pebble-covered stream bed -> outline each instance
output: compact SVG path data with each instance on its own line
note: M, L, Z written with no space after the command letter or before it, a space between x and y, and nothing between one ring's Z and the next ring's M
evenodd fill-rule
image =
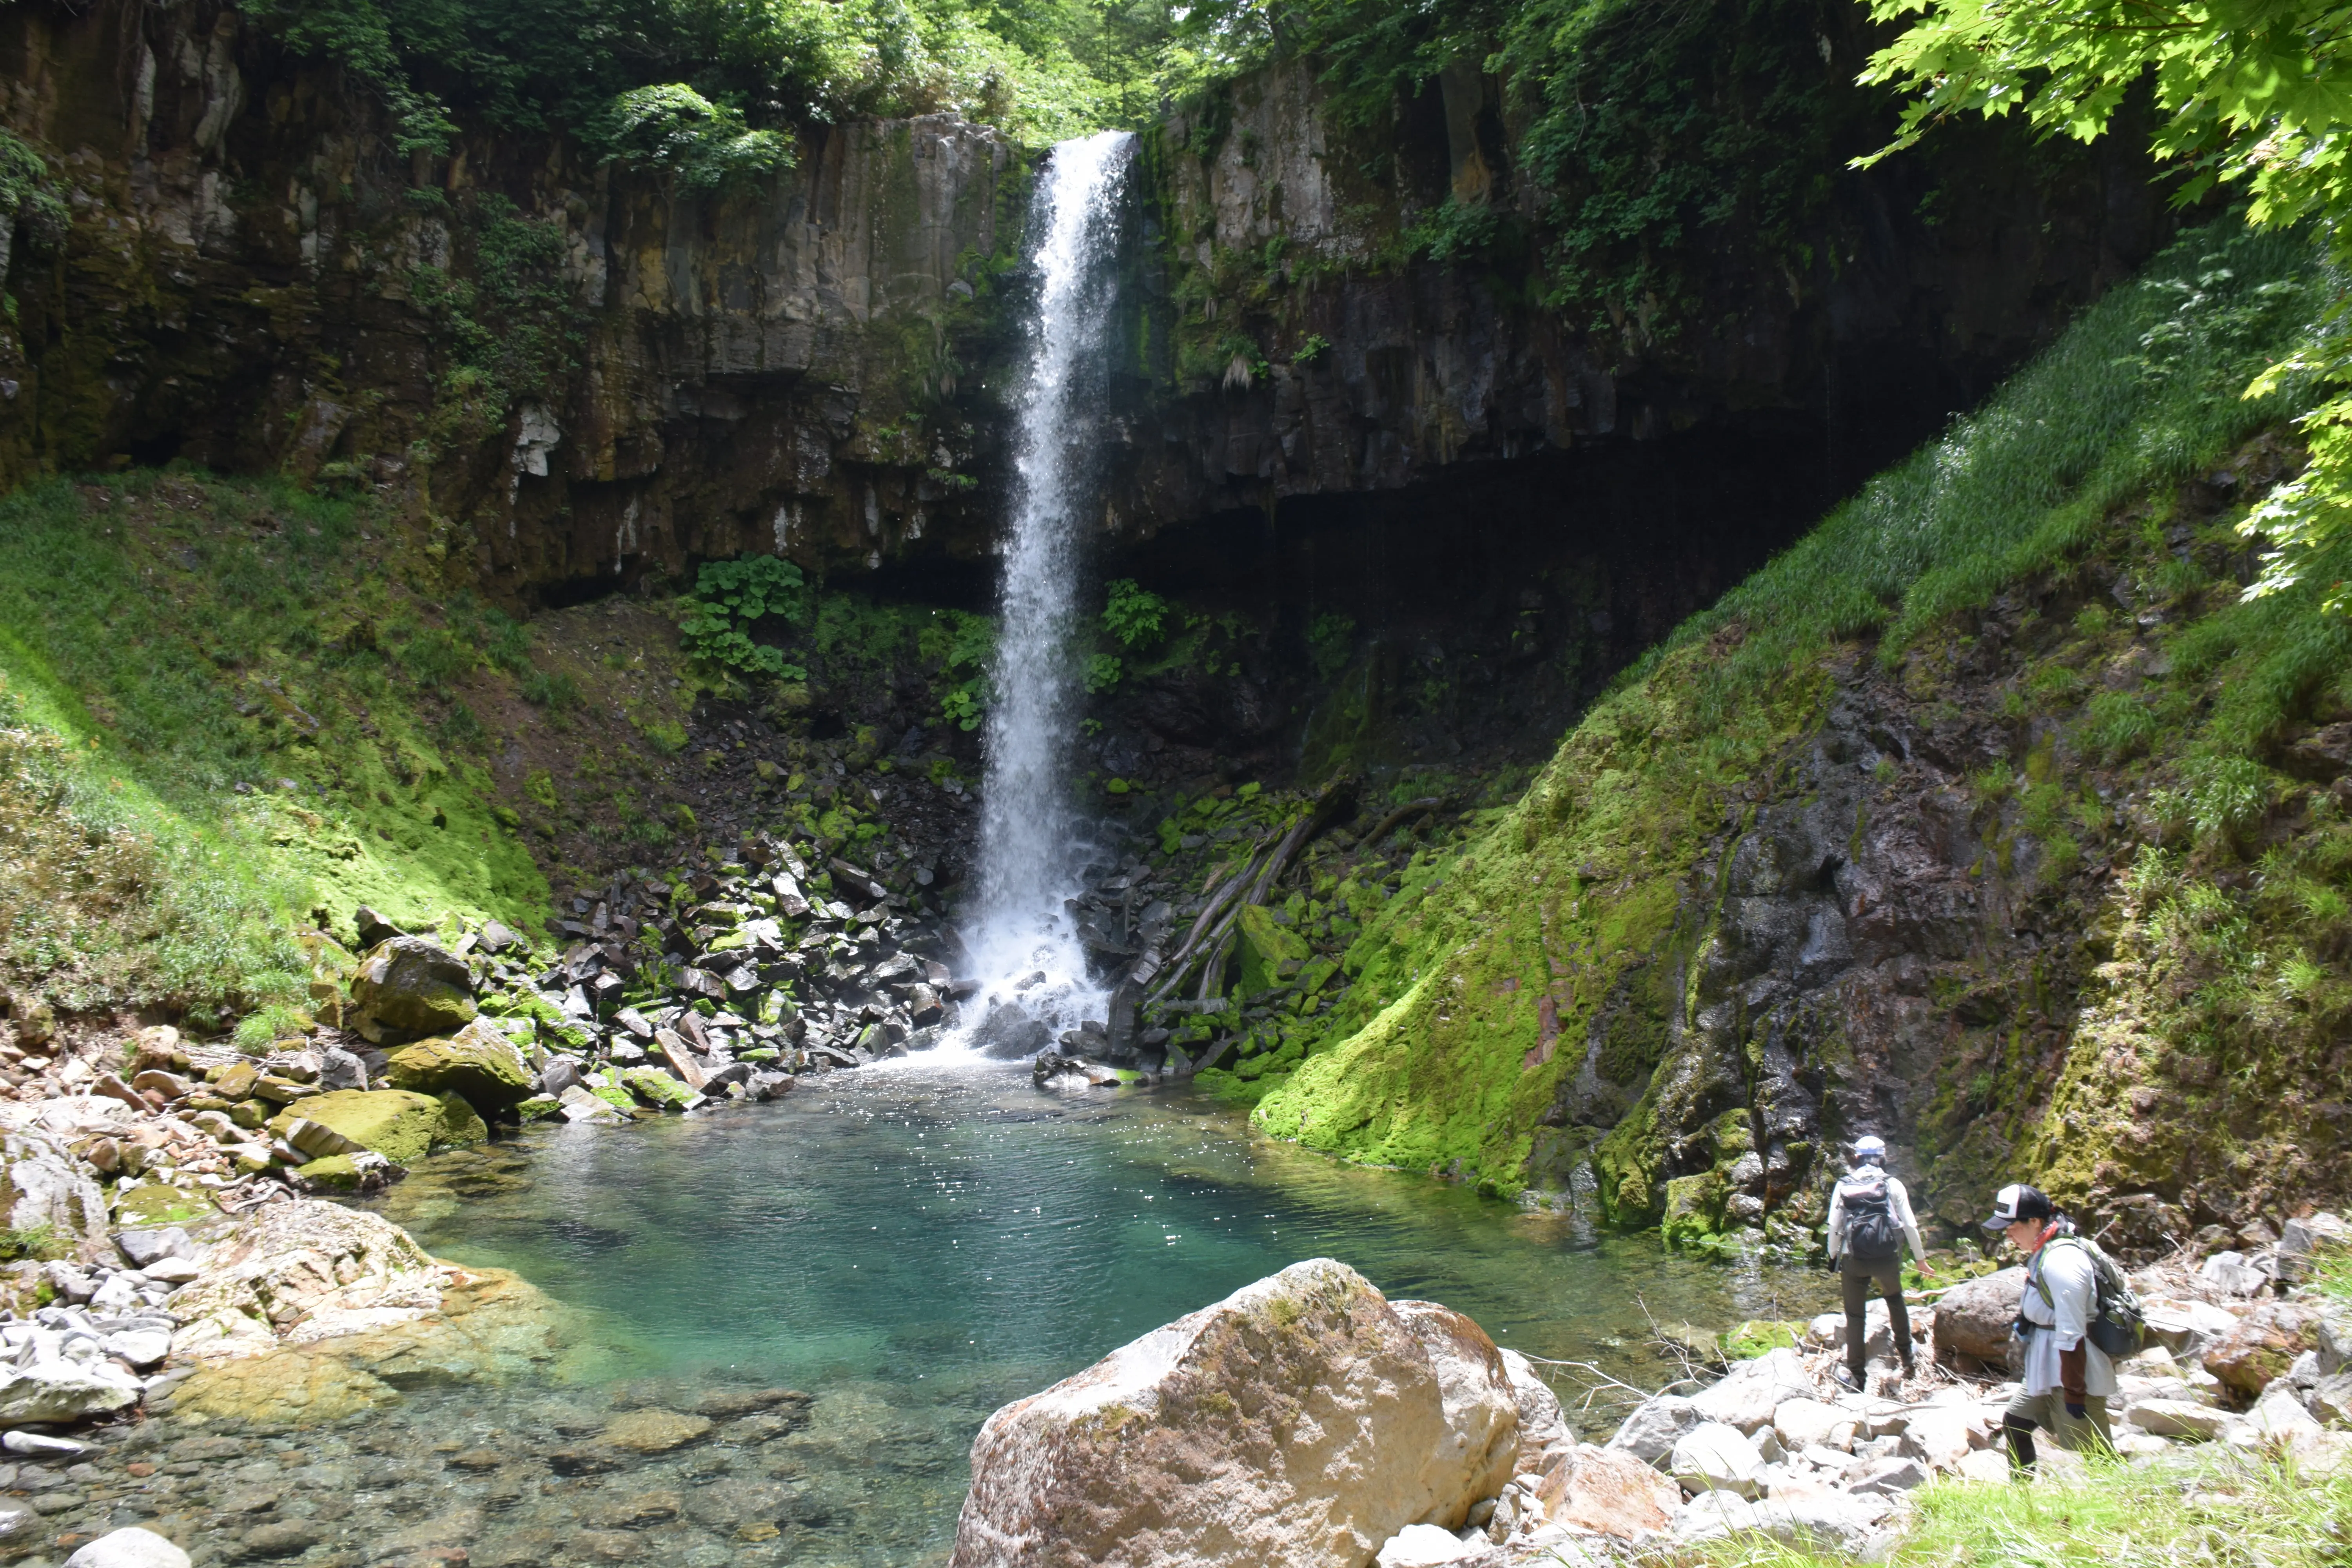
M785 1104L623 1128L550 1127L421 1166L377 1204L439 1257L515 1270L577 1313L588 1345L541 1382L410 1386L395 1404L326 1426L154 1420L100 1432L98 1452L79 1463L22 1465L13 1479L42 1518L7 1553L22 1563L62 1560L58 1539L158 1520L199 1562L500 1568L561 1563L902 1565L944 1561L974 1432L995 1406L1042 1388L1129 1339L1304 1257L1332 1255L1356 1267L1390 1294L1437 1298L1469 1312L1503 1344L1654 1385L1669 1373L1648 1343L1656 1324L1800 1316L1822 1304L1822 1277L1709 1263L1663 1253L1653 1238L1602 1234L1571 1215L1522 1211L1418 1176L1345 1167L1254 1135L1241 1115L1183 1090L1053 1099L1032 1089L1025 1066L916 1061L807 1082Z

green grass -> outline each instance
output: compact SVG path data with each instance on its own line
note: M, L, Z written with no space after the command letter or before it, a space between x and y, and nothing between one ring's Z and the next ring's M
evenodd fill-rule
M2352 1476L2319 1477L2285 1465L2221 1452L2183 1453L2159 1465L2089 1465L2081 1479L2019 1485L1939 1481L1916 1493L1917 1519L1887 1562L1900 1568L2336 1568L2352 1560ZM1823 1568L1848 1561L1753 1536L1648 1555L1641 1561L1675 1568Z
M489 668L529 667L526 633L508 617L467 601L438 606L398 586L386 568L397 550L380 515L281 485L143 472L102 481L46 480L0 499L0 723L8 731L0 800L8 852L0 865L0 975L73 1013L161 1005L208 1027L257 1007L301 1002L312 967L297 934L320 920L348 931L351 910L366 901L403 922L492 913L527 930L544 917L547 888L524 849L492 816L479 722L455 689Z
M2081 317L2053 347L1939 439L1868 485L1799 542L1678 630L1667 647L1688 647L1737 626L1745 640L1709 673L1701 698L1707 713L1727 717L1779 671L1843 639L1878 633L1882 658L1891 661L1944 616L1987 603L2006 585L2053 565L2090 541L2110 511L2139 494L2193 477L2249 435L2295 412L2296 386L2252 401L2241 394L2258 371L2291 352L2319 318L2328 297L2312 246L2294 237L2247 232L2232 219L2189 234ZM2343 655L2343 632L2320 624L2305 595L2248 605L2209 636L2215 654L2260 642L2269 653L2254 691L2240 694L2221 729L2235 737L2263 729L2315 664ZM2125 747L2145 739L2110 713L2113 743ZM1624 678L1638 680L1655 666L1654 657Z

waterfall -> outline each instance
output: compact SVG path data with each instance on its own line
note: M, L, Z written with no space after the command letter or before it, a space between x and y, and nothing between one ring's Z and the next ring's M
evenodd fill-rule
M966 1044L995 1056L1027 1056L1104 1006L1063 903L1077 893L1086 848L1085 826L1071 806L1067 772L1080 680L1077 642L1082 539L1094 516L1108 330L1114 295L1118 201L1134 139L1120 132L1059 143L1050 152L1033 208L1031 260L1039 282L1024 380L1015 402L1015 498L1004 544L997 647L990 676L976 915L965 922L966 944L982 991L967 1006Z

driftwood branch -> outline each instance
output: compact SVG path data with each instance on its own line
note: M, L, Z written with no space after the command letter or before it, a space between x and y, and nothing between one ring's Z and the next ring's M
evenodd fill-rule
M1415 816L1435 811L1444 805L1444 797L1423 797L1408 803L1390 812L1360 841L1369 846L1375 846L1401 824Z

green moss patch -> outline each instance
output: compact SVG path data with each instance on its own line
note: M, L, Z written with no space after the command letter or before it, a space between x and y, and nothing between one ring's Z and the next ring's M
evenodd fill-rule
M299 1117L315 1121L400 1165L412 1165L423 1160L436 1142L452 1142L442 1135L446 1111L442 1101L425 1094L391 1090L338 1090L311 1097L283 1111L269 1123L272 1133L282 1138L293 1120Z

